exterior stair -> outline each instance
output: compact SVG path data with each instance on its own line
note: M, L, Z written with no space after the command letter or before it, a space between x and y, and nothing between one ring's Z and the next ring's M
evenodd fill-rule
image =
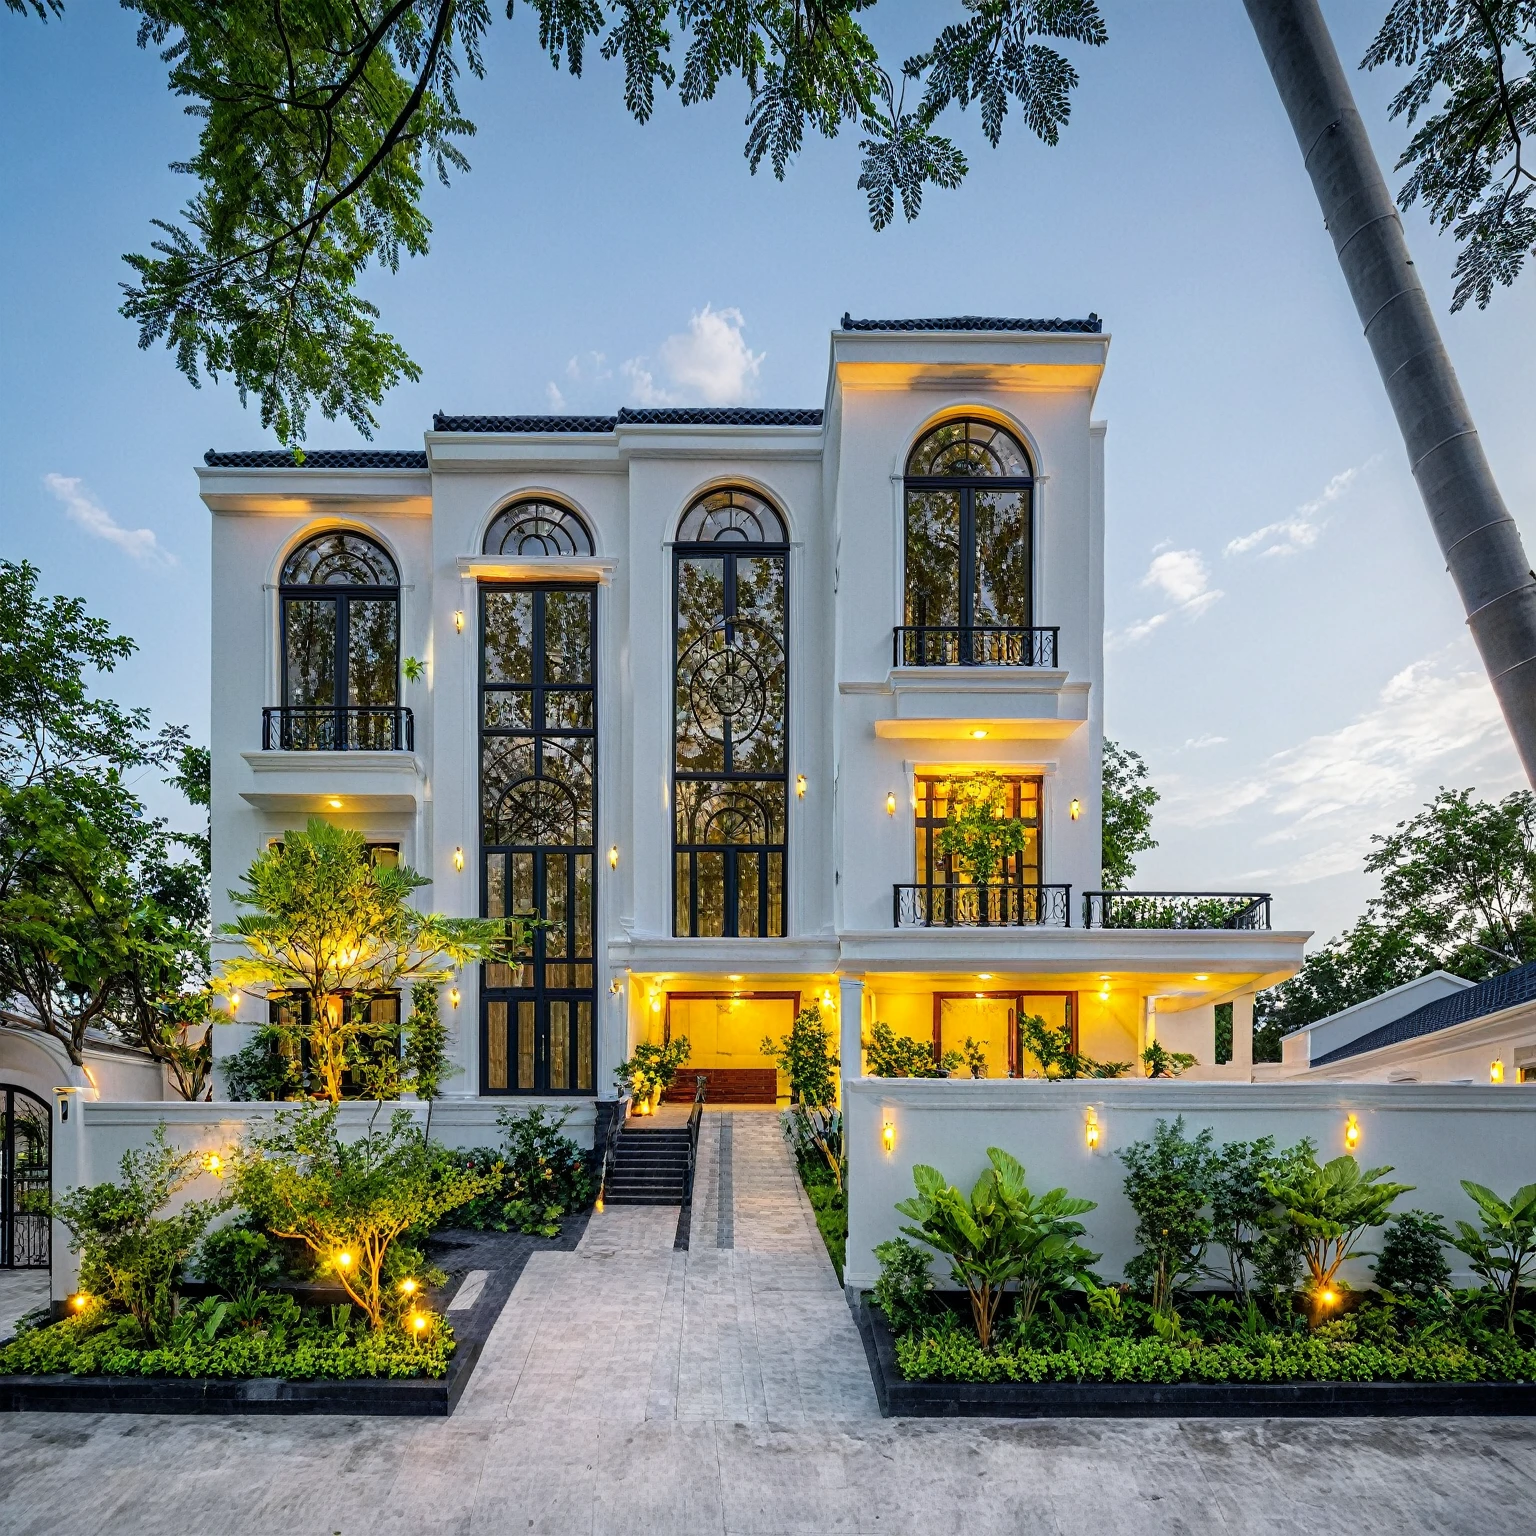
M651 1130L625 1129L618 1137L604 1193L604 1203L611 1205L680 1205L683 1201L687 1177L690 1133L684 1128Z

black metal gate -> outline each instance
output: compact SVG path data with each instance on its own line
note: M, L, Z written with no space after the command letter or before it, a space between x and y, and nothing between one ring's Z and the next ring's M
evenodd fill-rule
M51 1111L46 1102L26 1089L0 1083L0 1195L0 1268L48 1268L50 1264L51 1134Z

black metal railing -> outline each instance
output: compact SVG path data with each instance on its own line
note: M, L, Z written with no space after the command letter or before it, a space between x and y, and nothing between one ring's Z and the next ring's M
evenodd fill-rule
M1083 926L1089 928L1215 930L1268 930L1271 925L1270 894L1211 892L1102 892L1083 893Z
M595 1204L598 1211L603 1208L606 1185L611 1172L618 1145L627 1117L627 1105L633 1101L627 1093L618 1100L609 1119L597 1162L597 1181L598 1185Z
M708 1082L707 1074L699 1073L696 1077L696 1090L687 1125L688 1135L688 1154L686 1176L682 1200L685 1207L691 1199L695 1171L698 1141Z
M1070 927L1071 885L945 884L898 884L893 887L893 911L895 927L1004 927L1037 926Z
M894 631L893 665L902 667L949 666L1057 667L1059 627L974 626L897 626Z
M409 706L343 706L339 707L287 706L263 708L263 750L308 751L414 751L414 718Z

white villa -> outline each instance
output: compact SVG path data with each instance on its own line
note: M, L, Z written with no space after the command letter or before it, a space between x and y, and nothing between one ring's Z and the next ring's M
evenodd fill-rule
M1028 1072L1017 1029L1021 1011L1069 1024L1084 1053L1129 1062L1153 1037L1200 1060L1190 1076L1250 1079L1252 996L1299 967L1307 933L1274 931L1263 893L1134 897L1100 893L1105 425L1092 412L1110 341L1098 320L869 320L845 319L833 334L822 408L620 410L616 416L437 416L420 449L209 453L197 476L213 520L212 803L215 921L233 915L225 894L262 847L312 813L334 819L432 879L421 900L446 914L495 914L536 907L551 921L530 964L484 966L456 987L454 1099L527 1096L575 1101L574 1129L616 1093L612 1070L639 1039L687 1034L691 1069L710 1073L710 1099L772 1101L779 1085L760 1044L812 1000L838 1018L845 1075L860 1074L860 1034L876 1021L944 1049L978 1039L994 1078ZM983 770L1004 775L1009 812L1026 822L1028 843L987 886L974 885L936 841L957 780ZM1232 1005L1232 1060L1216 1063L1216 1008ZM250 1031L220 1028L218 1055L238 1049ZM245 999L239 1020L259 1024L263 1003Z

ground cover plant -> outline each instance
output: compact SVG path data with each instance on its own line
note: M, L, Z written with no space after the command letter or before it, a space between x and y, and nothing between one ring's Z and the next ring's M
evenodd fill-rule
M1506 1199L1480 1186L1463 1183L1480 1225L1458 1220L1453 1233L1431 1212L1389 1212L1409 1186L1385 1181L1391 1169L1361 1169L1350 1156L1319 1164L1310 1142L1278 1151L1270 1138L1217 1146L1209 1130L1190 1135L1181 1120L1157 1123L1152 1138L1122 1150L1126 1193L1138 1216L1136 1253L1118 1286L1092 1272L1091 1233L1074 1219L1095 1207L1060 1190L1032 1198L1019 1163L998 1148L988 1149L988 1166L968 1198L933 1168L914 1168L917 1197L898 1203L906 1236L875 1249L881 1272L872 1296L894 1335L896 1359L906 1379L996 1382L1536 1381L1536 1257L1529 1223L1536 1218L1536 1184ZM1365 1233L1386 1224L1373 1290L1350 1293L1338 1273ZM1453 1291L1445 1247L1464 1251L1482 1285ZM936 1260L947 1261L957 1293L938 1293L931 1277ZM1214 1280L1231 1288L1215 1293L1194 1288Z
M558 1237L562 1218L589 1207L594 1199L595 1187L587 1153L562 1132L570 1111L551 1117L542 1105L524 1112L501 1110L496 1120L503 1133L502 1149L480 1148L450 1154L460 1168L493 1181L485 1189L452 1213L453 1225L473 1230L514 1231L527 1235Z

